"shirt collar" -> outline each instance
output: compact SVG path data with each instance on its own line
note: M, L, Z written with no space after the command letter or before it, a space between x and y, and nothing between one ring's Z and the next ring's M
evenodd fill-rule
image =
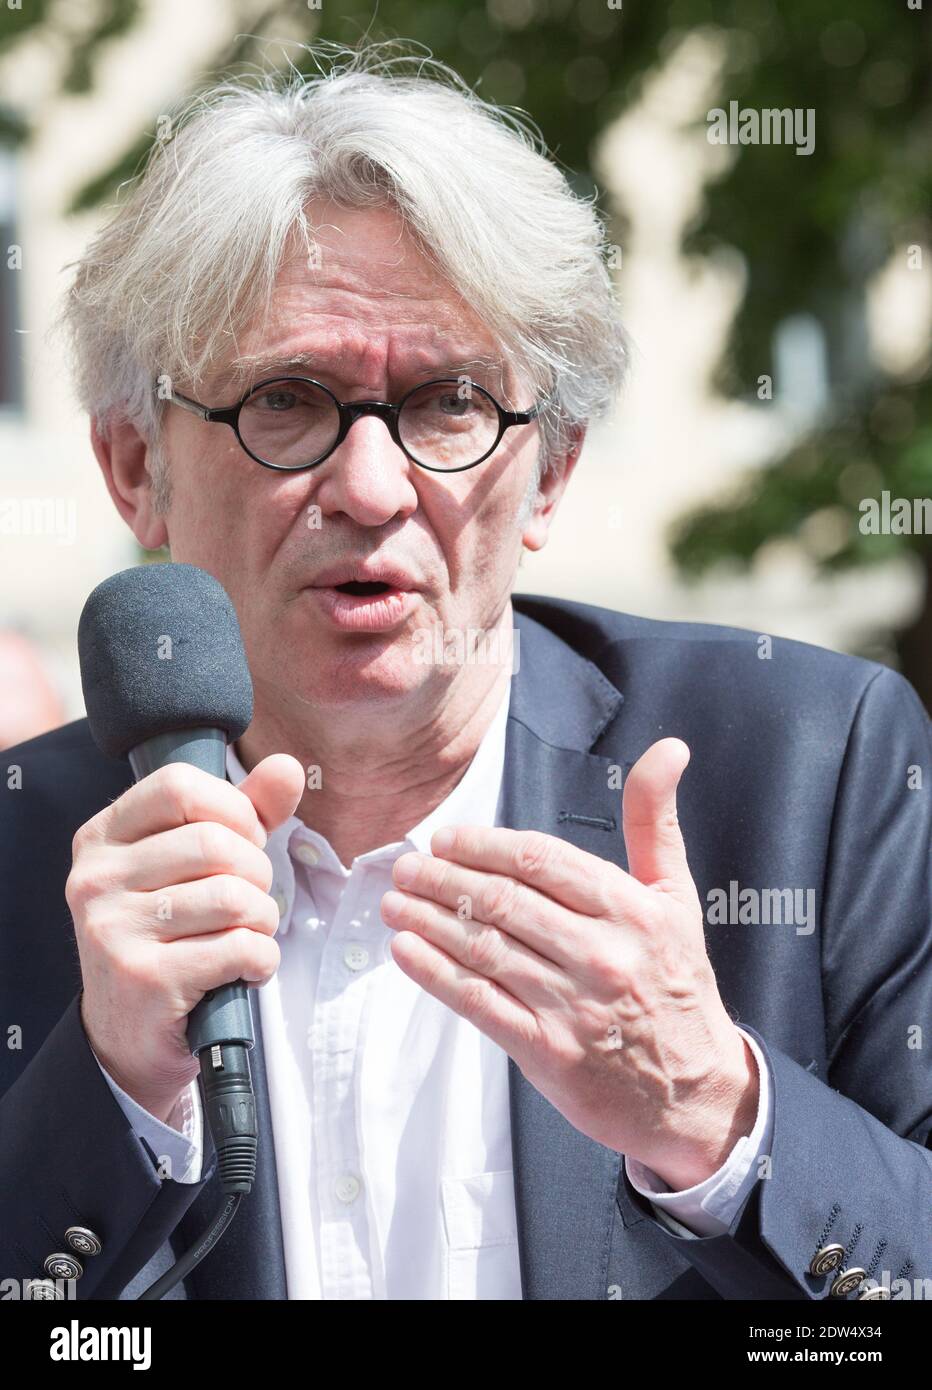
M265 849L272 863L274 876L273 893L278 899L281 919L278 935L283 935L289 927L295 892L295 859L310 866L309 857L316 855L314 866L348 879L354 865L372 862L392 862L406 850L413 849L429 855L431 835L443 825L467 824L494 825L498 817L504 770L506 733L513 681L510 682L496 712L462 778L441 803L408 832L404 840L379 847L357 857L349 870L342 864L327 839L294 815L270 833ZM235 786L248 776L232 745L227 747L227 773Z

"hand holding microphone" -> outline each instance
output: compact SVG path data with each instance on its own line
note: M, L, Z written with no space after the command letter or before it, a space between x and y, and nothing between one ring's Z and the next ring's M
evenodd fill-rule
M252 686L235 612L226 591L211 575L189 564L144 565L113 576L93 591L80 618L79 635L82 681L91 733L105 755L129 758L138 783L78 830L66 896L73 913L83 978L82 1021L100 1062L129 1095L160 1119L168 1119L200 1065L207 1109L226 1191L249 1191L255 1164L255 1117L246 1051L254 1042L245 983L264 983L278 967L278 910L268 895L273 871L262 849L267 833L294 812L305 784L300 763L283 753L264 759L238 789L225 781L226 744L242 735L252 718Z
M121 1088L155 1117L167 1122L199 1066L186 1040L188 1015L206 992L237 980L261 985L274 974L280 959L274 936L279 924L278 908L268 894L272 879L271 864L261 848L269 831L293 813L301 794L300 764L278 753L263 760L238 788L195 767L176 762L153 772L81 827L74 838L72 867L65 894L73 916L83 979L82 1021L97 1058Z

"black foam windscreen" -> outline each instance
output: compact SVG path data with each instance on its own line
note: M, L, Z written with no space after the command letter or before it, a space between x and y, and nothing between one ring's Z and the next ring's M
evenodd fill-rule
M78 640L82 685L91 733L100 750L112 757L122 757L149 738L172 731L202 727L223 729L230 742L240 737L252 719L253 700L252 684L235 610L225 589L214 577L194 565L179 563L149 563L118 573L97 586L86 601L79 623Z

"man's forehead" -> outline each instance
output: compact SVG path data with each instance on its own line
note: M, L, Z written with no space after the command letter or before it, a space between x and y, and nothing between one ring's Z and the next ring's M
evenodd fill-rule
M473 343L445 338L431 331L430 325L425 325L423 333L417 331L380 340L377 346L353 327L324 332L304 332L295 340L271 343L237 355L227 364L229 376L242 379L292 367L315 367L343 380L352 380L367 368L371 359L383 360L390 371L400 373L441 368L456 373L501 374L505 366L501 354L481 350Z
M347 315L295 314L291 322L280 317L238 341L236 349L209 374L208 381L225 388L240 390L271 376L296 374L314 376L334 386L355 386L388 378L399 385L433 376L470 376L489 389L508 390L511 376L505 356L488 334L452 329L434 322L362 323Z

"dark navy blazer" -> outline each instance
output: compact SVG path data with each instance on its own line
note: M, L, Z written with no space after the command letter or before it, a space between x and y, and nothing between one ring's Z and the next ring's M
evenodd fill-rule
M771 1175L758 1181L726 1235L688 1240L667 1230L626 1180L620 1155L577 1132L510 1064L511 1121L522 1285L525 1299L827 1298L834 1276L807 1272L826 1242L844 1247L844 1267L858 1266L878 1282L932 1277L932 889L930 885L932 746L928 717L907 681L879 665L774 638L769 659L757 634L723 627L657 622L572 602L516 595L520 651L507 728L503 823L549 832L626 868L617 781L658 737L677 735L693 750L677 800L690 863L702 903L714 888L813 889L817 912L812 933L787 925L707 925L707 947L728 1012L764 1047L775 1080ZM0 755L0 1277L36 1277L73 1223L95 1230L104 1248L86 1259L77 1298L134 1297L197 1238L220 1203L210 1146L203 1181L189 1186L159 1179L152 1156L131 1129L91 1054L79 1017L80 971L65 891L74 831L131 784L129 766L101 756L80 720ZM272 1130L260 1031L252 1061L263 1141L256 1185L220 1244L171 1296L198 1299L284 1299L286 1287Z

